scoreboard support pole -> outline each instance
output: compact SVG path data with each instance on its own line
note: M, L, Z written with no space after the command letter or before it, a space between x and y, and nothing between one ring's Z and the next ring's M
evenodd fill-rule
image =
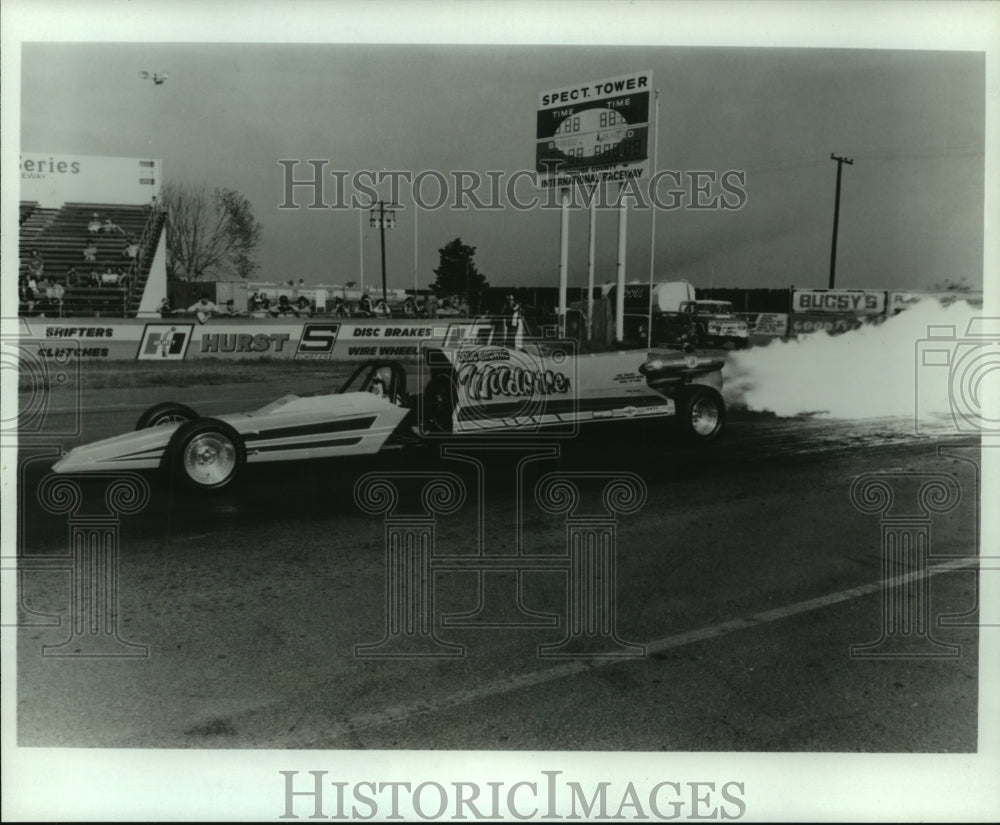
M592 340L593 336L594 287L595 273L595 246L596 224L596 209L597 191L600 184L595 183L591 199L589 211L589 236L588 269L587 318L587 331L586 338L588 342Z
M624 339L624 308L627 236L627 204L624 197L625 187L623 183L620 187L618 208L619 212L618 236L617 275L615 329L616 342L622 343Z
M651 218L650 242L649 283L649 301L647 317L647 350L652 349L653 299L655 276L656 228L656 209L653 208ZM654 125L652 142L653 146L653 163L651 171L651 180L658 171L658 143L659 97L659 90L654 90Z
M566 338L568 272L570 201L569 189L564 187L561 191L561 218L560 241L559 284L558 309L558 315L560 336Z

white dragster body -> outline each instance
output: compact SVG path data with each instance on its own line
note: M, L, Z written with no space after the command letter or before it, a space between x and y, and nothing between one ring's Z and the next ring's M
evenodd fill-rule
M215 419L229 425L243 438L248 463L334 457L378 452L409 410L365 391L341 395L305 396L287 395L255 411L221 415ZM164 423L75 448L54 465L54 472L69 473L117 469L130 470L157 469L171 439L184 422Z
M475 342L425 351L430 378L422 394L411 398L406 391L406 369L397 361L374 360L360 365L339 391L283 396L259 409L207 418L174 401L156 405L142 414L134 431L74 448L53 465L53 472L78 474L124 470L161 470L197 490L221 489L232 484L244 464L366 455L420 444L433 437L464 438L466 433L573 434L584 425L604 426L636 420L676 419L683 434L696 441L711 442L721 431L725 419L720 359L690 353L630 351L578 355L559 343L541 340L510 346Z

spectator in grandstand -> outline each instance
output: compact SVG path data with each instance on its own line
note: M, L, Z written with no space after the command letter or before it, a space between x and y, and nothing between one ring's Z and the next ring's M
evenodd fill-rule
M101 225L101 231L109 235L115 232L122 232L119 226L112 221L110 217L106 217Z
M73 288L80 286L80 277L78 274L76 267L71 266L67 271L66 276L66 287Z
M95 235L100 232L102 225L98 213L94 212L88 224L88 230L91 235Z
M129 276L127 271L119 267L116 272L118 279L118 286L124 290L128 290L129 280Z
M41 278L44 268L44 260L37 249L31 249L27 265L29 275L33 276L36 280Z
M157 310L158 313L163 319L174 312L168 297L162 298Z
M96 262L98 250L94 241L90 240L83 251L83 257L85 262L94 263Z
M52 303L60 318L62 316L63 302L65 293L65 289L60 282L53 282L51 290L52 292Z
M101 278L95 266L91 271L89 278L89 283L91 287L97 287L101 285Z
M219 312L219 308L211 301L206 296L202 296L200 300L188 308L188 312L195 312L200 323L204 323L211 318L213 314Z
M126 245L122 251L122 257L134 260L139 256L139 246L134 237L130 235L127 239Z
M110 264L108 264L105 270L100 277L100 282L102 286L116 286L118 283L118 275L112 268Z
M35 297L35 293L33 289L29 284L29 280L27 276L22 276L18 282L18 291L19 307L22 314L30 314L34 311Z

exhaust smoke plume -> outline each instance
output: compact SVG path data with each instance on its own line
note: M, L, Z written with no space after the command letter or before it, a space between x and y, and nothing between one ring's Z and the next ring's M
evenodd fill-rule
M727 401L734 406L785 416L812 414L848 419L892 417L899 420L892 426L911 431L954 429L975 419L983 433L1000 429L997 410L1000 397L1000 319L982 318L982 311L963 301L944 307L934 299L926 299L893 317L840 335L818 333L730 354L724 373Z

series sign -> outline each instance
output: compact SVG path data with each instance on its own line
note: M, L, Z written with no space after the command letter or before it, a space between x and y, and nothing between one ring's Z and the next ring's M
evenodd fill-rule
M540 94L536 133L536 167L544 186L564 186L576 179L589 183L643 177L647 172L650 96L653 72L647 71L550 90Z

